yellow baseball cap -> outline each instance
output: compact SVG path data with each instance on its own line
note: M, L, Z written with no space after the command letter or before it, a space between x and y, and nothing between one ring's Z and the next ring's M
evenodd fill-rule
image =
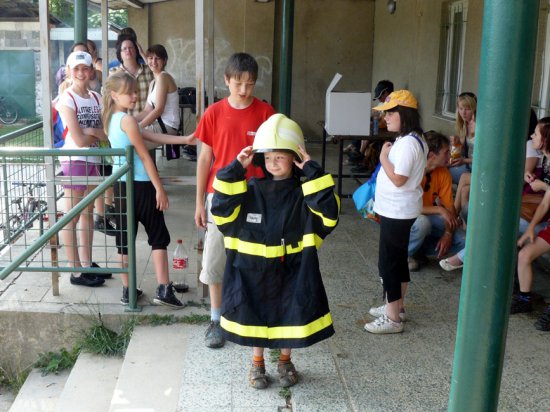
M373 108L375 110L382 111L386 111L394 108L398 106L402 106L411 108L416 109L418 108L418 103L416 99L410 91L406 90L399 90L393 92L386 98L385 102Z

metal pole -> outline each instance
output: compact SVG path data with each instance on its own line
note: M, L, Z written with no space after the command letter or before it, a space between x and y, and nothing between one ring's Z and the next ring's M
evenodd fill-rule
M87 39L87 0L75 0L74 11L74 17L75 21L74 28L74 41L75 43L79 42L86 43Z
M134 198L134 150L133 146L128 146L126 149L126 160L129 165L129 169L126 178L126 190L127 208L127 215L128 249L128 279L129 305L126 311L142 311L137 305L137 295L136 291L137 285L136 272L136 246L135 241L137 229L134 224L135 209L134 208L135 203Z
M294 7L294 0L277 0L275 5L274 44L274 65L272 101L277 112L283 113L290 117L291 107L292 73L293 33Z
M448 411L497 411L514 272L521 189L535 54L539 0L510 1L506 0L485 0L484 5L476 136L476 153L474 157L465 263L462 283L454 360Z

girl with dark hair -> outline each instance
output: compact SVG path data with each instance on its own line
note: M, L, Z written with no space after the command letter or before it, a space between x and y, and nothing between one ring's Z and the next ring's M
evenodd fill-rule
M384 103L373 109L384 112L388 131L400 133L394 143L387 142L383 145L380 157L381 167L377 177L374 210L380 217L379 263L379 274L382 279L386 300L384 305L370 309L369 314L377 318L373 321L366 324L365 329L371 333L384 334L402 332L405 313L403 301L410 278L408 266L408 247L411 228L416 218L420 215L422 207L422 193L421 182L424 175L427 160L428 148L422 135L417 101L410 91L400 90L390 94Z
M179 98L177 85L174 79L165 69L167 64L168 56L164 46L158 44L150 47L147 51L147 64L155 77L149 86L149 91L146 105L143 111L136 116L141 127L146 127L152 125L159 125L158 130L171 135L177 135L180 122Z
M512 297L511 314L533 311L533 307L531 291L533 280L533 273L532 262L537 258L550 251L550 225L547 221L547 226L536 235L537 226L545 217L550 209L550 182L547 177L542 179L533 179L530 183L532 189L537 192L544 192L543 198L525 232L520 238L517 243L521 249L518 255L518 264L517 268L519 284L519 292ZM545 160L550 157L550 117L545 117L539 121L532 137L534 147L542 151ZM543 331L550 331L550 306L547 306L542 316L535 324L536 329ZM526 174L526 181L533 177Z
M117 44L117 49L116 51L117 59L122 63L121 66L113 70L113 72L123 71L129 74L137 80L137 101L135 108L131 109L130 114L134 116L138 114L144 109L146 104L149 85L153 79L153 74L147 65L139 63L138 56L138 46L136 40L130 36L121 36Z

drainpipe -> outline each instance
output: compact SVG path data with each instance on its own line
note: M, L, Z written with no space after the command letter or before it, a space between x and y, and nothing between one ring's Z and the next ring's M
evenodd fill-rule
M290 116L291 108L292 70L293 34L294 6L294 0L276 0L275 5L274 42L273 69L272 103L277 112Z
M525 143L529 119L539 6L539 0L510 1L506 0L485 0L484 5L478 104L477 111L476 139L468 222L465 263L462 282L454 359L448 411L497 411L510 306L512 286L517 251L516 244L525 153Z
M79 42L86 43L87 39L87 0L75 0L74 7L74 41L75 43Z

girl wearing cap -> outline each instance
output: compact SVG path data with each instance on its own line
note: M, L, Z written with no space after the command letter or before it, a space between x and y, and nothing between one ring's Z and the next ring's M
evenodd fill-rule
M291 359L291 348L307 347L331 336L334 332L326 294L320 272L317 251L323 240L337 225L340 206L339 198L334 194L334 183L330 174L325 174L318 164L311 160L303 146L304 142L301 130L295 122L280 114L275 114L260 126L254 140L254 145L244 148L230 165L218 171L214 184L214 193L211 210L215 222L224 236L227 258L224 276L221 325L227 339L241 345L253 347L253 361L248 376L251 387L264 390L268 385L263 354L265 347L282 349L277 369L280 386L287 387L294 385L299 378ZM253 178L246 184L245 171L253 161L264 168L267 178ZM306 175L306 180L301 182L299 174Z
M366 324L365 328L368 332L381 334L402 332L405 313L403 301L410 278L407 257L410 230L422 207L422 189L420 185L425 172L428 148L422 136L417 102L412 93L406 90L399 90L390 94L384 103L373 109L380 111L384 111L388 130L399 134L394 144L387 142L383 145L380 157L381 167L377 177L374 210L381 217L379 248L379 273L383 282L386 299L386 304L370 309L369 313L377 318L373 321Z
M92 74L92 58L89 53L82 51L77 51L70 54L67 60L67 66L71 80L71 84L59 98L55 108L60 114L63 124L69 129L62 149L84 149L92 147L98 147L99 141L108 139L102 128L101 115L101 96L96 92L89 90L89 84ZM80 267L98 267L92 260L93 220L93 202L77 217L61 231L61 237L64 244L68 260L78 272ZM101 162L101 158L97 156L89 156L84 153L80 156L60 156L61 168L64 177L76 177L99 176L98 166ZM87 195L95 186L71 182L64 186L64 205L65 213L69 211ZM78 276L73 273L71 277L71 284L86 286L99 286L104 283L104 277L111 277L110 274L95 275L83 273ZM78 236L76 229L79 225Z

